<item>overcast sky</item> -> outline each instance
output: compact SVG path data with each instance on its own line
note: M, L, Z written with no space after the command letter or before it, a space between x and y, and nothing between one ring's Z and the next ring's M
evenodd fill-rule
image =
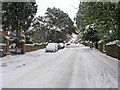
M36 2L38 6L38 11L36 15L36 16L40 16L38 15L43 16L44 16L46 11L48 7L53 8L53 7L60 8L60 10L62 10L69 15L72 20L73 20L74 16L75 17L77 10L78 9L74 9L79 7L79 0L36 0Z

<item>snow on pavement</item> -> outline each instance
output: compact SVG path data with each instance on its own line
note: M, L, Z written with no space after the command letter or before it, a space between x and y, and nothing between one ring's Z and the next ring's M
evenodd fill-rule
M2 58L0 58L0 90L2 89Z
M3 83L3 88L118 88L118 60L114 58L108 56L102 53L95 49L91 50L89 48L82 45L71 45L71 46L61 50L55 53L45 53L44 49L35 51L34 52L30 52L23 55L19 55L11 56L12 55L7 56L2 59L2 64L3 70L2 68L3 75L2 79L3 77L2 85Z

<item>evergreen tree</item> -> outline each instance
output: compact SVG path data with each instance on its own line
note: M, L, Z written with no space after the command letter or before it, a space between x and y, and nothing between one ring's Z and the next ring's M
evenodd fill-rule
M115 2L103 2L105 3L101 2L81 2L79 6L79 8L76 18L76 23L79 29L81 30L82 34L84 34L85 28L86 26L91 24L95 24L98 34L97 34L99 39L105 39L107 41L116 40L114 39L119 39L118 30L118 22L119 18L118 20L119 14L118 15L119 9L119 3Z
M16 32L16 36L19 37L22 31L25 31L30 27L32 20L34 17L37 11L37 6L35 2L3 2L2 5L2 23L3 27L2 27L4 31L9 31L11 30L12 32Z
M68 39L68 35L71 35L72 33L76 33L76 27L75 27L73 22L68 15L61 10L54 7L55 8L48 8L45 15L46 16L42 16L36 17L32 24L32 25L36 31L39 31L44 34L41 34L41 38L43 37L46 41L51 42L62 42Z

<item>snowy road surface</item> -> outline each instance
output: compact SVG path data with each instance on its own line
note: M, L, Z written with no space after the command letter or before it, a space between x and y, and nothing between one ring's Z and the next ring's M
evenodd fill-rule
M3 88L118 88L118 60L108 56L104 54L95 49L91 50L89 48L82 45L71 45L71 46L61 50L55 53L46 53L45 54L44 49L24 54L25 55L8 56L3 58L2 67L1 65L3 74L2 80Z

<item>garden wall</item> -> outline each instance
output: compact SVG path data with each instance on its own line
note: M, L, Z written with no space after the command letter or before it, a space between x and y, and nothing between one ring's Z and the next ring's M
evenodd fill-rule
M2 43L0 43L0 57L4 57L2 56L6 55L6 45Z
M119 40L115 40L107 43L106 45L104 40L102 40L98 42L98 50L102 52L107 54L107 55L111 56L120 60L120 41Z
M34 50L36 50L45 48L47 44L26 44L26 48L25 46L26 50L25 48L26 52L36 51Z
M120 61L120 47L116 44L112 44L114 45L106 45L106 54L115 58L119 59Z

